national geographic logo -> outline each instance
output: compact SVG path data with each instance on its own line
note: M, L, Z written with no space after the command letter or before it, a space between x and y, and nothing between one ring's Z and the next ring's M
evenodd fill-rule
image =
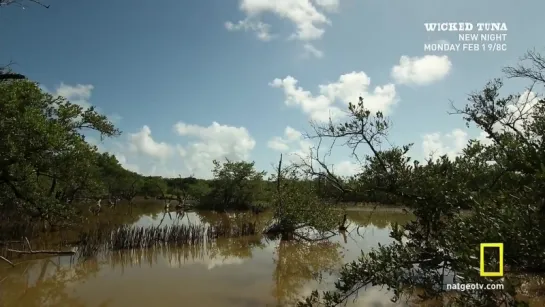
M485 277L502 277L504 274L504 265L503 261L504 251L504 243L480 243L480 276ZM498 258L499 266L498 271L486 271L486 263L488 262L485 256L485 249L498 249Z

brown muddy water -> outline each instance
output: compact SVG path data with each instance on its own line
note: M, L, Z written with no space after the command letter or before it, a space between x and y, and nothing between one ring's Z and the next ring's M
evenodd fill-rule
M271 241L255 236L238 238L220 239L212 243L183 248L156 247L152 249L111 252L83 261L70 256L57 256L32 260L27 256L12 260L18 264L13 268L4 263L0 263L0 306L40 306L101 307L196 306L210 307L291 306L299 297L310 294L313 289L327 289L332 287L334 273L344 263L357 259L361 252L391 241L389 237L390 222L406 223L411 217L406 214L393 212L375 212L363 211L349 211L350 226L346 237L340 235L322 243L301 243L282 241ZM237 218L235 214L228 215L209 212L190 212L181 218L171 214L156 213L138 214L130 223L140 226L206 223L213 224L223 219ZM358 300L348 305L377 307L402 306L406 303L394 304L390 302L390 294L379 288L369 288L360 294Z

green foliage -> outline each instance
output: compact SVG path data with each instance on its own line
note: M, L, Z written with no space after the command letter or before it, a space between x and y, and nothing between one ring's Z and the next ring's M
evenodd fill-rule
M214 178L210 186L211 190L200 206L215 209L222 209L226 210L233 209L247 209L253 206L255 201L259 199L264 187L263 177L266 173L255 171L254 162L245 162L243 161L235 162L227 160L223 163L215 160L213 172Z
M296 168L292 167L281 168L281 164L279 173L270 179L277 182L277 189L273 196L272 202L272 206L274 214L273 218L275 223L267 232L271 234L278 233L285 235L290 235L303 228L311 228L320 232L330 231L340 224L342 212L331 207L325 204L318 196L311 184L309 189L309 180L302 180L301 175Z
M41 90L36 83L25 80L5 80L0 82L0 140L2 156L0 162L0 205L2 214L13 217L21 216L33 219L42 219L50 221L65 218L74 212L71 204L74 199L97 193L103 188L99 180L100 172L96 167L99 158L96 147L89 145L85 140L83 130L94 130L102 136L116 136L120 133L105 116L98 114L92 107L86 110L61 98L55 98Z
M159 177L148 177L143 179L140 185L140 189L139 194L140 194L146 197L161 197L165 196L168 192L168 187L167 183L163 178Z
M209 181L202 179L198 179L193 177L189 177L183 178L181 176L177 178L161 178L166 182L167 186L167 194L176 199L180 201L184 201L188 200L193 202L197 202L201 201L206 198L210 194L211 190Z
M202 199L211 193L212 190L209 184L209 183L204 180L197 180L193 183L188 184L186 189L188 194L190 198L198 200Z
M377 149L387 138L388 121L379 113L374 115L365 109L362 99L358 105L350 105L350 119L345 123L316 127L317 136L323 138L348 138L347 145L357 153L360 145L365 145L371 154L362 159L362 172L342 187L349 193L383 193L395 202L403 204L411 209L416 219L405 226L394 226L391 235L397 241L387 246L382 246L343 268L334 291L321 293L315 292L299 306L336 306L344 302L360 289L368 285L383 285L394 292L394 301L405 295L411 295L415 289L421 290L423 298L442 298L446 291L442 286L445 274L451 271L464 279L464 283L494 283L503 282L507 285L505 291L488 291L460 292L450 297L449 306L521 306L525 304L516 298L516 279L521 274L545 273L545 166L545 146L543 142L545 131L545 101L522 95L501 96L502 81L494 79L482 91L470 95L468 104L462 109L455 109L455 113L462 115L467 123L475 125L486 133L491 143L486 145L476 140L470 141L461 155L452 160L444 156L421 163L408 157L410 145L383 150ZM479 276L479 244L486 242L504 242L504 262L509 271L506 277L501 280ZM505 70L509 77L524 77L545 86L543 76L545 59L534 52L527 57L535 67L509 68ZM497 257L490 257L490 265L497 264ZM463 214L463 208L471 210L469 214Z
M117 160L115 156L108 153L102 153L97 155L97 166L99 173L99 177L104 187L104 192L112 196L121 196L122 190L123 190L119 179L130 173L122 167Z
M144 185L145 181L141 176L135 173L130 173L124 176L119 179L120 193L121 197L127 201L132 204L134 198L138 195L141 190L143 185Z

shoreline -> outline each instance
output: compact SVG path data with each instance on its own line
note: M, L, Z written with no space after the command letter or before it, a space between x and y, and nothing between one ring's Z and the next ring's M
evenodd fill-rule
M389 212L403 213L403 212L408 209L404 207L398 207L390 206L384 207L386 206L377 206L376 208L369 206L353 206L344 208L347 211L359 211L370 212L374 211Z

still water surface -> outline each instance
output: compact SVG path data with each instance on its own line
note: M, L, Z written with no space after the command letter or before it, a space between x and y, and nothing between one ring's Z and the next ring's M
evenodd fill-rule
M54 306L117 307L180 306L227 307L288 306L302 296L307 295L314 289L326 289L331 287L335 277L329 273L335 272L344 263L357 259L361 252L391 241L389 237L390 222L406 223L411 217L403 213L387 212L351 211L349 217L351 224L346 238L340 235L322 243L299 243L276 240L270 241L257 237L223 239L206 245L186 248L162 248L117 252L81 262L67 256L27 261L12 268L0 263L0 306ZM134 224L139 226L162 225L180 223L214 223L221 219L236 218L236 216L207 212L191 212L181 218L173 214L151 214L139 216ZM348 305L378 307L403 306L407 303L392 304L388 292L379 288L370 288L360 294L359 299Z

